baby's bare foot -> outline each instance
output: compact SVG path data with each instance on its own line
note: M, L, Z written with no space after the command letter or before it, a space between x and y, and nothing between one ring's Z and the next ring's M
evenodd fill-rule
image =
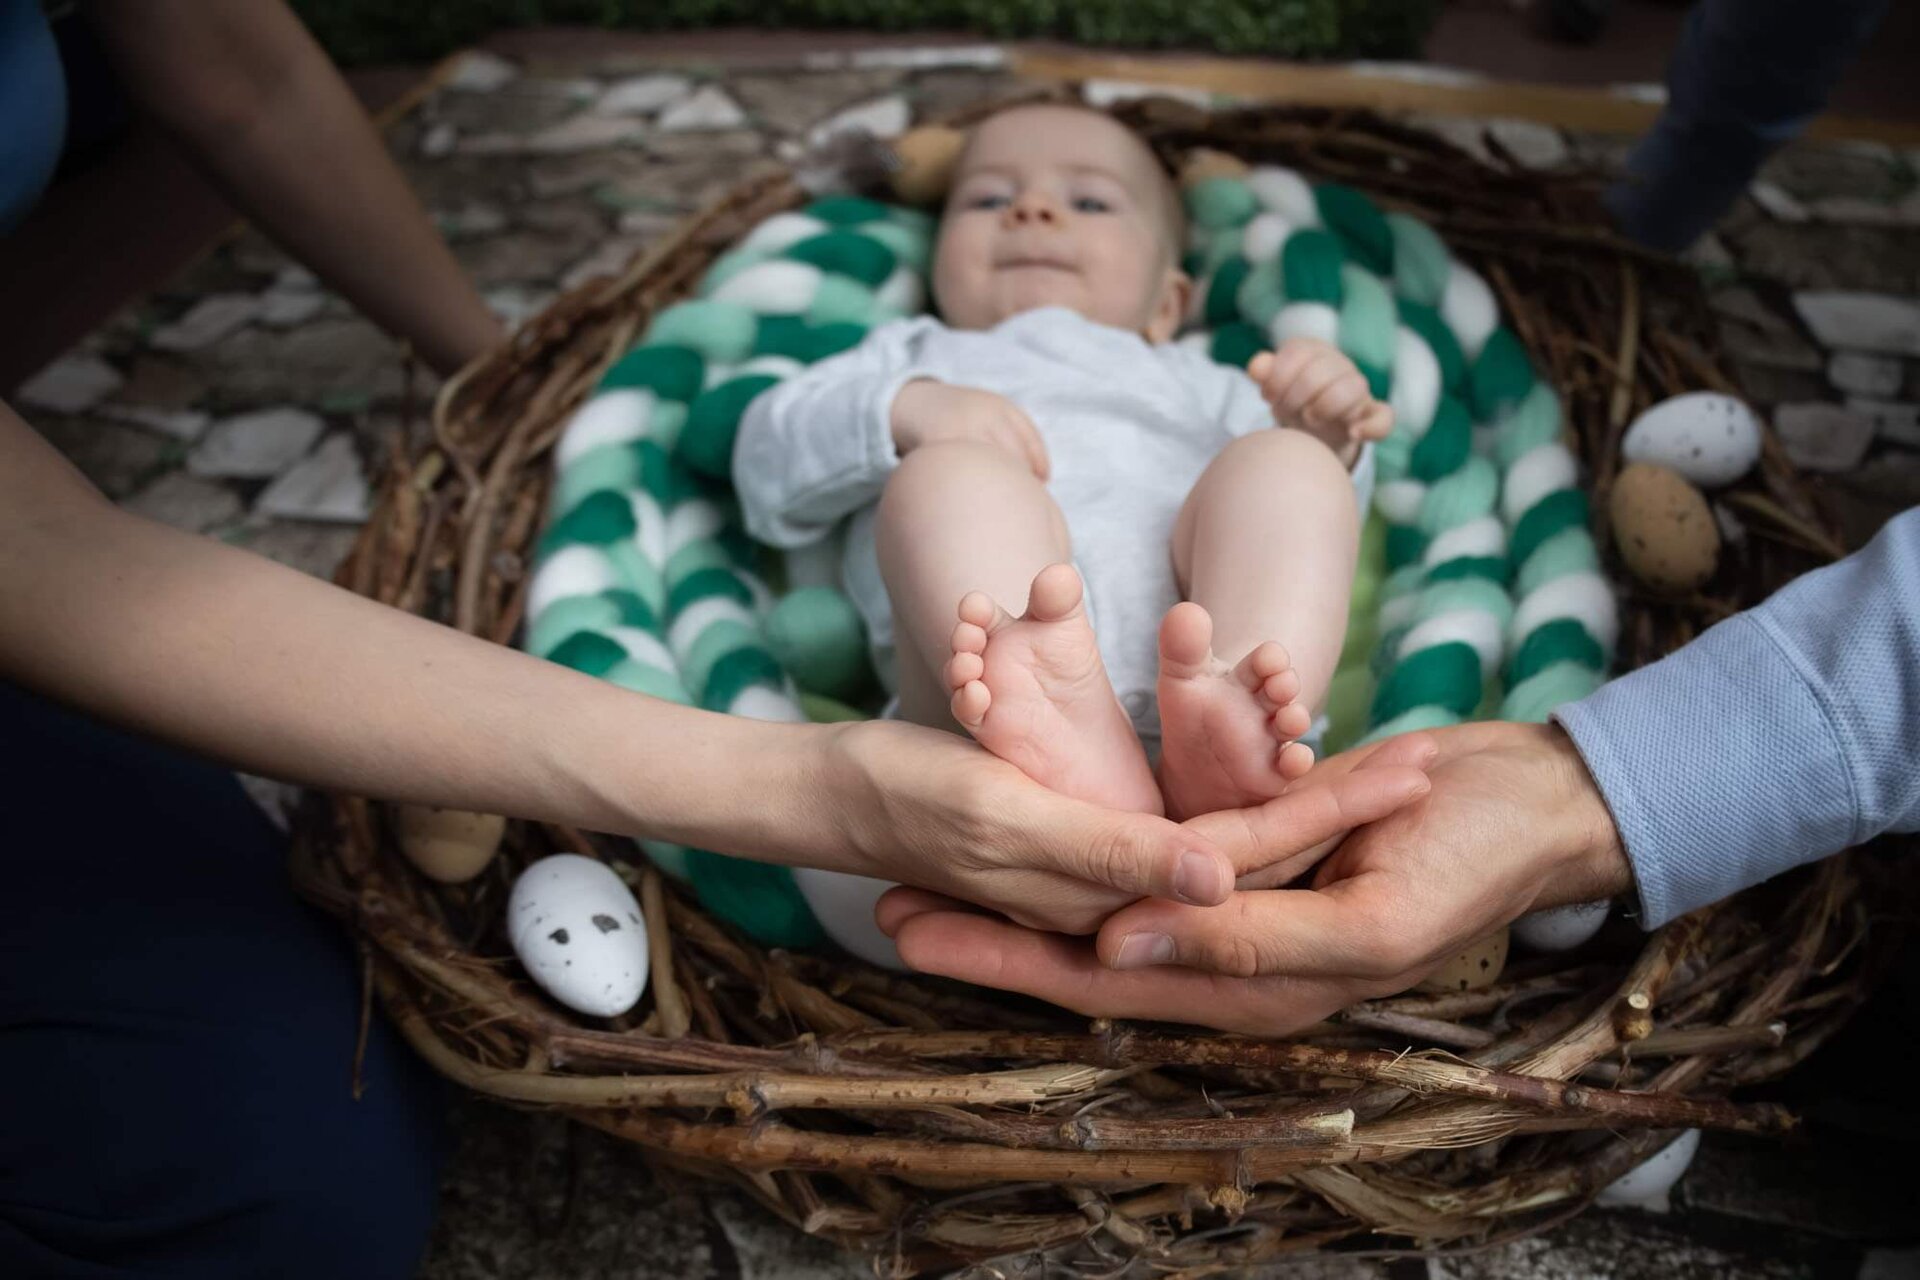
M1214 811L1256 805L1276 796L1313 764L1311 749L1294 740L1311 728L1310 712L1298 699L1300 684L1284 649L1275 642L1262 643L1232 668L1211 653L1212 621L1204 607L1188 602L1172 608L1161 624L1158 696L1163 738L1159 777L1168 815L1182 819Z
M1015 619L984 593L973 592L962 600L945 677L952 692L951 713L982 745L1041 784L1068 796L1122 810L1160 812L1160 795L1139 740L1112 689L1082 605L1082 582L1073 567L1059 563L1042 570L1031 584L1027 614Z

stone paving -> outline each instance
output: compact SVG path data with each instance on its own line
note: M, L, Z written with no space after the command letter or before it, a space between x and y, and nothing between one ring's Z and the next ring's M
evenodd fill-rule
M394 154L492 307L511 322L535 313L563 288L618 268L686 214L748 174L850 125L888 136L921 119L1014 87L997 49L873 49L779 68L667 67L632 59L525 67L478 53L388 135ZM370 477L399 439L406 398L431 396L435 379L404 365L396 345L263 239L247 232L136 304L11 394L10 400L113 499L163 522L220 538L322 576L332 572L368 511ZM1871 144L1792 146L1691 256L1707 281L1738 376L1797 461L1818 475L1856 544L1895 511L1920 502L1920 155ZM732 1194L653 1174L635 1151L559 1121L463 1100L453 1106L461 1147L444 1180L444 1216L420 1275L431 1280L599 1276L802 1280L870 1274ZM1390 1264L1358 1259L1306 1263L1271 1273L1352 1277L1920 1275L1913 1180L1863 1181L1859 1165L1886 1127L1878 1120L1841 1126L1842 1144L1789 1154L1710 1140L1670 1219L1597 1213L1540 1239L1476 1255ZM1489 134L1521 162L1545 167L1617 163L1623 139L1569 136L1526 121L1425 121L1476 151ZM1104 83L1103 100L1135 91Z

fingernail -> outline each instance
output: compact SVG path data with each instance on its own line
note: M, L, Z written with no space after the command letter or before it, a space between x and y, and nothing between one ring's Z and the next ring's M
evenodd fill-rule
M1188 851L1182 854L1172 885L1175 896L1191 905L1214 905L1221 900L1221 884L1216 860L1196 851Z
M1141 968L1169 964L1174 960L1175 950L1172 939L1166 935L1155 933L1132 933L1123 938L1112 963L1113 968L1119 970Z

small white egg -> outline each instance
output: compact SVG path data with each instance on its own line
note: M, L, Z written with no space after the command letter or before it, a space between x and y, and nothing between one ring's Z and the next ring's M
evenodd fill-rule
M583 1013L608 1018L625 1012L639 1001L649 973L648 936L640 908L631 891L612 869L597 860L574 854L556 854L529 865L516 881L508 903L508 932L516 954L535 981L560 1003Z
M1691 1164L1699 1148L1701 1131L1690 1128L1661 1150L1598 1193L1595 1203L1611 1207L1637 1207L1650 1212L1663 1213L1670 1209L1669 1193Z
M878 900L894 883L878 879L811 868L795 868L793 879L823 929L834 941L858 958L880 967L903 972L908 970L893 942L876 925L873 914Z
M1716 392L1695 392L1673 397L1651 407L1629 426L1622 443L1622 454L1628 462L1645 462L1665 466L1699 486L1709 488L1725 486L1748 472L1759 457L1762 440L1760 423L1749 407L1740 400Z
M1553 952L1570 950L1583 944L1594 936L1607 919L1611 905L1609 900L1549 908L1518 918L1512 925L1513 938L1534 951Z

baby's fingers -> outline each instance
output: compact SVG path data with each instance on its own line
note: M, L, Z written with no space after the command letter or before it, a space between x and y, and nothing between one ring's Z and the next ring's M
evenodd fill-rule
M1275 411L1285 422L1298 423L1315 403L1344 379L1358 376L1351 362L1331 349L1323 349L1315 358L1299 371L1275 405ZM1359 383L1363 390L1365 385L1363 380Z
M1377 400L1373 400L1358 413L1351 426L1351 438L1357 441L1376 441L1384 439L1391 433L1394 423L1394 415L1390 405Z
M1348 423L1358 417L1371 397L1370 389L1364 378L1356 373L1350 372L1337 375L1327 383L1318 394L1301 408L1300 417L1304 424L1317 428L1325 428Z
M1249 374L1259 382L1262 396L1277 409L1281 400L1304 370L1328 350L1324 344L1311 340L1296 339L1283 344L1276 352L1257 355L1249 365Z

